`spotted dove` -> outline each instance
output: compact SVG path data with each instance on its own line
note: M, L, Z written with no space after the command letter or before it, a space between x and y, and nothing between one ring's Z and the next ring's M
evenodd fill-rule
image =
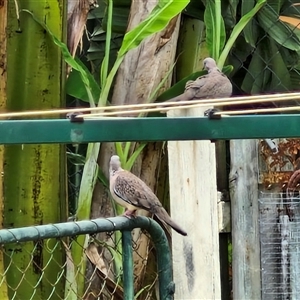
M130 218L130 217L135 216L136 209L143 209L151 213L156 215L159 219L165 222L180 234L186 236L187 234L183 229L172 220L156 196L148 186L139 178L130 172L123 169L121 167L119 156L113 155L110 161L110 191L112 196L117 203L126 208L125 214L124 215Z
M190 100L195 100L207 98L215 98L230 97L232 93L232 85L230 81L218 68L214 59L208 57L203 61L204 69L207 70L208 74L199 77L194 81L188 81L186 84L184 93L165 102L185 101Z

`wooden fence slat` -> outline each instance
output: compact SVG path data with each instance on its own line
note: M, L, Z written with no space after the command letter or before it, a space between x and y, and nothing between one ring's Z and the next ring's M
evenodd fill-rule
M172 234L172 251L173 259L174 279L176 286L175 295L175 299L221 299L220 276L218 220L217 205L216 170L215 149L215 145L209 141L174 141L168 142L169 164L169 171L171 207L171 217L182 226L188 233L188 237L183 237L175 233ZM207 108L179 110L168 112L168 116L203 116L203 113Z
M261 284L260 261L260 252L259 235L258 216L259 212L258 207L258 165L257 140L230 140L230 146L231 168L229 180L230 184L231 205L232 227L232 243L233 249L232 258L233 288L233 299L261 299Z

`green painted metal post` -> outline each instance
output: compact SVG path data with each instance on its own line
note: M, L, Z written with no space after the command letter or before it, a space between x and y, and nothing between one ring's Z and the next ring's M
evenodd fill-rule
M123 274L123 278L124 300L130 300L134 299L134 286L133 265L132 246L132 242L131 231L122 231L122 247L123 251L122 252Z
M160 225L152 219L150 219L150 223L153 223L147 229L154 243L157 253L157 263L159 279L159 291L160 299L167 300L172 300L175 292L175 284L173 281L173 272L171 255L169 245L164 231L159 229Z

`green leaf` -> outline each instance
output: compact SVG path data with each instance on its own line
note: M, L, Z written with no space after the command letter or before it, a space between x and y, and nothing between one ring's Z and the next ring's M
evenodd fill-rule
M107 3L107 20L106 37L105 50L105 54L101 65L100 74L100 82L102 87L105 86L105 85L107 78L109 62L110 53L110 49L112 30L112 20L113 6L113 2L112 0L108 0Z
M125 164L124 167L124 169L129 170L131 170L132 167L137 158L140 154L144 148L147 144L146 142L144 143L140 143L138 147L131 156Z
M77 298L77 289L78 291L76 276L76 271L75 271L77 267L74 263L73 259L72 258L72 254L69 248L65 243L63 240L63 242L66 255L66 271L65 290L65 299L72 300L76 300Z
M92 62L94 66L95 69L98 70L104 57L105 53L105 35L103 34L94 38L90 41L90 46L88 50L87 56L87 60ZM111 69L115 61L116 56L117 58L118 51L121 46L123 38L123 36L114 34L113 33L112 38L110 45L110 54L109 65L109 69ZM96 70L94 74L99 74Z
M70 73L70 74L66 82L66 93L74 97L84 101L89 102L89 96L87 92L86 88L82 80L82 76L81 76L80 72L75 69L73 69ZM100 88L98 84L95 80L93 76L90 79L90 86L93 99L98 99L100 94L101 89ZM80 59L76 58L75 57L76 62L84 69L86 73L89 73L89 71L82 61Z
M239 0L228 0L228 5L226 1L223 1L222 4L222 14L224 21L225 26L225 30L226 32L231 31L236 24L237 18L238 16L237 11L239 3Z
M261 42L254 53L247 72L241 87L243 91L249 94L258 94L264 91L271 77L271 73L269 68L266 68L265 60L266 58L265 53L268 53L263 49L267 49L267 45Z
M249 56L250 58L253 52L253 49L250 44L246 43L244 37L240 34L234 44L234 46L230 51L230 55L228 58L228 63L230 63L233 67L233 72L231 73L231 77L234 77L235 73L239 72L239 70L243 69L243 67ZM238 79L239 81L243 78L239 77ZM234 83L237 84L237 82Z
M270 65L272 72L272 78L270 86L270 91L275 92L281 92L286 91L288 92L291 88L291 82L289 70L287 68L286 63L283 59L281 54L280 53L276 44L273 40L269 40L270 47L270 51L275 54L270 58Z
M76 153L70 152L66 152L68 160L74 165L83 166L85 164L86 158L82 155Z
M222 68L226 60L228 55L234 44L241 32L252 18L254 17L257 12L259 12L261 8L265 5L266 1L267 0L258 0L254 8L249 12L241 18L232 31L230 36L220 56L218 61L218 65L220 69Z
M220 54L223 49L225 42L226 37L224 21L221 12L221 1L206 0L206 6L204 16L204 20L206 27L206 40L208 51L209 49L210 56L216 60L218 60Z
M300 74L300 70L295 69L290 72L291 84L292 91L293 90L299 90Z
M259 12L257 16L261 27L278 43L283 46L289 49L296 51L300 51L300 41L296 34L284 23L279 20L279 15L274 10L267 7L263 7Z
M286 1L284 5L282 6L280 14L282 15L298 17L299 19L300 15L300 4L298 0L293 0L293 5L290 1Z
M83 169L82 179L80 185L78 200L78 206L76 214L78 220L84 220L89 219L90 215L91 208L92 196L98 173L98 169L97 158L99 153L100 147L100 143L96 143L92 144L88 144L88 145L86 162ZM87 235L81 235L76 238L76 242L72 246L71 253L72 251L72 257L75 264L78 268L78 275L76 279L78 288L77 295L83 295L84 289L85 278L86 260L82 259L87 239Z
M121 165L122 166L124 166L126 162L126 159L125 154L123 150L123 143L121 142L115 142L115 150L120 159Z
M236 18L237 10L237 8L239 4L239 0L229 0L229 4L231 13L233 18Z
M124 155L126 162L128 159L128 157L131 145L131 142L126 142L125 144L124 151Z
M177 15L189 4L190 0L180 0L182 1L174 0L160 0L146 19L143 21L136 27L127 33L124 37L123 43L119 51L119 57L124 56L129 50L134 48L138 46L143 40L152 34L160 31L166 27L171 19Z
M282 0L268 0L266 8L270 10L274 10L278 15L282 7L285 2L289 2L290 1Z
M247 24L243 30L244 37L247 43L249 43L254 48L258 37L258 31L257 24L255 20L251 19L248 24ZM248 13L252 10L255 5L256 0L243 0L241 6L241 12L242 16L246 15Z

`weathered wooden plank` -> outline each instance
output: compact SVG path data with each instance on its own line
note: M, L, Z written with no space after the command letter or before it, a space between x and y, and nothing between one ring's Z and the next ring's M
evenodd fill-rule
M232 140L230 143L231 164L230 179L231 211L232 219L232 237L233 251L232 255L233 259L232 263L233 273L233 299L261 299L260 266L260 252L259 241L258 218L258 165L257 140Z
M217 210L216 168L215 153L215 145L209 141L176 141L168 143L169 161L169 172L171 204L170 205L172 218L179 223L188 233L188 237L183 237L177 234L172 234L172 249L173 259L174 279L176 286L175 299L221 299L219 252L218 215ZM201 116L206 109L196 108L170 112L169 111L168 116Z

